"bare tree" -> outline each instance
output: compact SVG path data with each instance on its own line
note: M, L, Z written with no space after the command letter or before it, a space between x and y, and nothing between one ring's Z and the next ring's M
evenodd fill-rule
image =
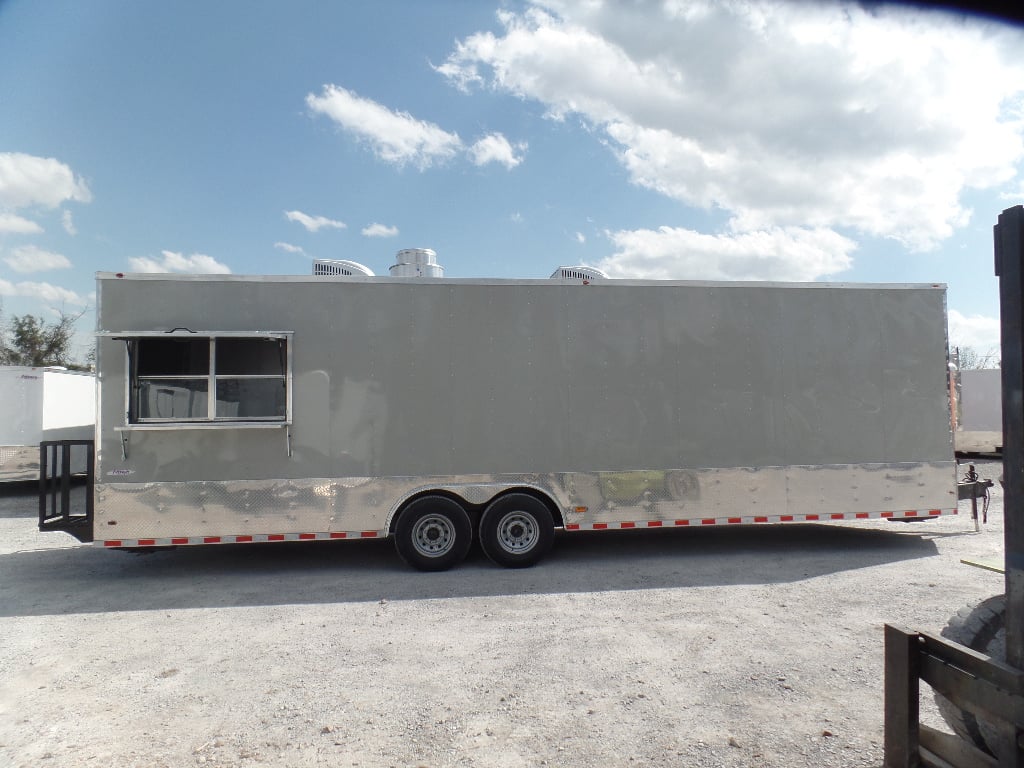
M22 365L38 367L47 366L62 366L75 369L84 369L88 367L74 362L71 357L71 341L73 336L75 323L84 313L69 315L61 311L57 322L48 323L42 318L30 314L12 317L6 334L0 340L0 364L11 365Z
M973 347L968 346L956 347L956 357L953 359L958 359L957 365L959 370L994 369L999 368L1000 362L1000 352L998 348L991 348L987 353L983 354Z

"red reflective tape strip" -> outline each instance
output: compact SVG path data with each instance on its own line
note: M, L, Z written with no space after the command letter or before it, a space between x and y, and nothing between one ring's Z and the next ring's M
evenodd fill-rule
M918 510L897 513L891 512L861 512L796 515L782 515L775 517L760 515L748 518L738 517L641 521L626 521L618 523L569 524L565 525L565 530L580 530L631 529L639 527L657 528L669 526L681 527L695 525L747 524L758 523L839 520L903 517L920 517L937 516L945 514L955 514L957 510Z
M759 515L746 519L741 517L639 521L625 521L617 523L597 522L591 524L567 523L564 527L567 531L621 529L633 529L639 527L658 528L668 526L684 527L693 525L744 524L745 520L754 523L771 523L772 517ZM959 513L957 508L945 510L939 509L874 512L840 513L830 513L824 518L832 520L909 517L928 517ZM335 531L326 533L266 534L264 539L269 542L287 541L289 536L305 541L323 539L378 538L387 533L379 531L365 531L357 532ZM174 537L167 540L172 545L239 543L251 543L264 540L262 535L258 536L245 534L234 536ZM156 538L133 540L102 540L102 546L111 548L159 546ZM808 521L819 521L824 517L819 514L808 514L803 516L791 515L781 515L775 519L779 522L791 522L801 519Z
M294 534L244 534L233 536L177 537L159 540L151 538L134 540L104 540L96 543L109 548L161 546L160 541L164 541L172 545L246 543L271 542L287 541L292 536L296 540L308 541L324 539L347 539L355 537L368 538L378 538L385 534L380 531L364 531L356 533L344 531L340 532L318 533L305 532ZM579 528L578 523L574 528Z

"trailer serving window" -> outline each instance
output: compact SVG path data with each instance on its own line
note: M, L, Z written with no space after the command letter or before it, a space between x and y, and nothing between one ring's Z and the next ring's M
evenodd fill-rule
M125 336L128 359L128 424L227 425L245 423L287 424L291 422L290 393L291 370L290 334L215 334L174 333L158 335Z

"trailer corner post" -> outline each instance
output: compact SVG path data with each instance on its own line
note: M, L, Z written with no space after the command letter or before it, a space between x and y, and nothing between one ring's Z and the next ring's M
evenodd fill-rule
M994 228L995 272L999 280L1001 320L1001 358L1003 435L1004 518L1006 611L1006 662L1017 669L1024 669L1024 206L1019 205L1002 211Z

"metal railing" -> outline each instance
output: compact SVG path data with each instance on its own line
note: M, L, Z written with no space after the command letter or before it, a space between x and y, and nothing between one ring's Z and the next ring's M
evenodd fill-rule
M885 625L885 768L902 768L922 766L969 768L1021 768L1024 764L1024 742L1020 736L1024 727L1024 672L958 644L924 632L913 632L896 626ZM960 738L919 724L920 681L925 682L955 705L992 724L994 728L997 755L993 756Z
M39 505L39 530L44 531L66 531L82 542L91 542L93 538L93 500L95 457L93 440L59 440L40 442ZM84 473L74 471L74 449L85 452ZM72 497L73 486L81 485L84 480L84 500L75 508Z

